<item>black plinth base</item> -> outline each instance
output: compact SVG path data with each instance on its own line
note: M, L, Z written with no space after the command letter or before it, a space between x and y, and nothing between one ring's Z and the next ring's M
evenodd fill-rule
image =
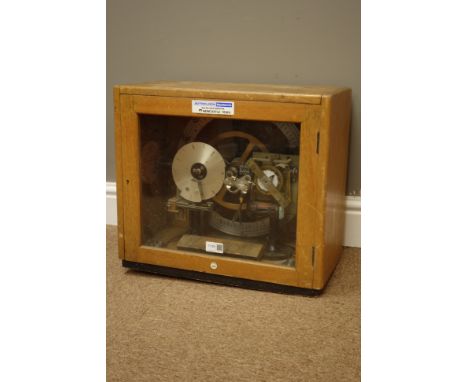
M257 290L273 292L277 293L303 295L308 296L315 296L321 293L322 290L309 289L283 285L259 281L249 280L241 278L231 277L200 272L160 266L134 262L123 260L122 265L127 268L139 271L147 272L165 276L189 279L206 282Z

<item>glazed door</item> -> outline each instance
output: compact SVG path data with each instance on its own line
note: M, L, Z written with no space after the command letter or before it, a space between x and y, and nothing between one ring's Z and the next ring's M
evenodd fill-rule
M322 216L317 212L324 196L323 180L324 168L318 148L321 119L320 106L288 103L217 100L226 114L205 114L197 106L210 104L210 100L198 100L196 105L191 98L121 95L122 186L125 234L125 260L136 262L307 288L312 287L314 252L320 244Z

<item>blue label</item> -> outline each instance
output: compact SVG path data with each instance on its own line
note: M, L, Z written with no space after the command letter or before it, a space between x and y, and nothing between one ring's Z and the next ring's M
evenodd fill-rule
M234 115L234 111L235 103L227 101L220 101L212 100L214 101L198 100L192 100L192 113L203 114L229 115Z

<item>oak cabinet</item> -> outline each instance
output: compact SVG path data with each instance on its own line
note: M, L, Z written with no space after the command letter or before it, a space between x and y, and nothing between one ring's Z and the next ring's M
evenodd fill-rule
M119 256L124 267L166 275L238 286L290 293L313 294L323 289L331 275L342 253L345 190L351 103L351 89L329 87L180 82L158 82L149 84L114 86Z

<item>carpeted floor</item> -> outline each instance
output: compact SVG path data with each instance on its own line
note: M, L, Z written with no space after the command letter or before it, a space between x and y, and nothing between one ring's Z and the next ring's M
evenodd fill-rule
M261 292L163 277L123 269L117 255L116 227L107 225L107 381L326 381L339 382L360 380L360 250L347 248L324 294L315 298Z

